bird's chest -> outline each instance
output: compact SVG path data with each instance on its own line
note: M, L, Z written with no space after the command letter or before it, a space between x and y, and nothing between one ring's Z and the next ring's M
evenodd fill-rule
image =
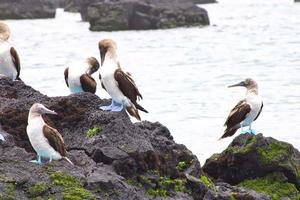
M40 119L35 119L31 121L30 121L27 127L27 131L28 137L32 146L35 150L37 152L39 152L43 150L49 146L47 139L44 136L43 132L44 122Z
M80 79L80 78L83 73L77 70L70 70L69 73L68 78L68 82L70 90L74 92L74 93L79 92L83 91L82 90Z
M1 44L0 47L0 74L7 76L12 79L15 79L17 74L17 71L12 60L12 58L10 52L10 47L6 45Z
M246 98L248 104L250 105L251 109L251 110L248 115L247 118L248 121L251 122L256 118L261 108L262 102L261 98L258 96L251 95Z

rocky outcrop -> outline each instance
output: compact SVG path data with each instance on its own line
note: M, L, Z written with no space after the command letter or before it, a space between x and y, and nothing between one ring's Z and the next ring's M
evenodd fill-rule
M274 199L284 198L295 199L299 199L300 195L299 191L300 187L300 152L288 143L282 142L269 137L265 137L261 134L255 136L246 134L236 137L226 150L219 154L215 154L210 158L208 159L203 167L203 171L207 173L215 182L225 182L231 184L253 189L260 192L263 192L269 195Z
M7 0L1 0L0 7L0 19L25 19L46 18L54 18L56 12L57 2L50 0L13 0L15 1Z
M65 0L65 4L64 11L69 12L80 12L80 0Z
M132 124L126 113L112 113L99 110L99 105L108 104L109 100L102 100L90 93L83 93L62 97L48 97L19 81L14 81L1 77L0 82L0 133L4 135L7 141L0 143L0 199L30 199L34 198L49 199L129 199L184 199L229 200L233 198L240 199L249 199L260 200L269 198L263 194L259 194L251 190L233 186L223 183L214 184L201 170L200 164L195 155L183 145L175 143L168 129L159 123L143 122ZM74 162L74 167L65 161L55 161L39 166L29 162L36 156L28 140L26 132L28 110L34 102L39 102L58 112L57 116L44 116L44 120L50 125L56 128L63 135L68 152L68 157Z
M209 20L208 15L206 10L198 7L190 0L120 0L112 1L88 0L90 1L81 2L81 11L82 19L90 22L90 30L95 31L133 30L159 29L179 27L182 26L190 26L209 25Z
M217 1L215 0L193 0L195 4L206 4L213 3L217 3Z

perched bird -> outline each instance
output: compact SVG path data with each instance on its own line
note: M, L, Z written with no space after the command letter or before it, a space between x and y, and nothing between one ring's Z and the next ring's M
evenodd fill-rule
M69 88L71 93L87 92L94 93L96 92L96 88L97 84L95 80L93 79L91 75L98 70L100 66L96 58L92 57L90 57L86 59L84 63L76 64L75 64L71 67L67 67L64 72L64 75L66 84Z
M246 94L246 98L238 102L238 103L231 111L225 123L226 129L224 132L224 134L220 139L234 135L236 131L240 128L242 128L242 133L249 133L256 134L255 130L251 129L251 126L252 122L256 120L259 116L262 110L263 106L263 102L261 96L258 95L258 86L256 82L252 79L248 78L244 81L240 82L240 83L229 86L230 87L234 87L239 86L246 87L247 91ZM249 128L247 131L243 132L243 127L247 127L248 126Z
M38 103L34 103L30 109L28 119L27 134L32 146L38 155L38 159L31 161L38 164L42 164L42 158L46 158L50 161L55 160L65 159L66 160L73 165L73 163L67 158L67 154L63 138L59 132L45 123L42 117L42 114L52 114L56 115L57 113L51 110L47 109L44 105Z
M19 81L20 71L20 60L17 52L14 47L13 48L9 41L10 39L10 30L8 26L4 23L0 21L0 74L8 77L14 80L18 79Z
M106 110L116 112L123 110L124 107L129 114L139 120L141 120L138 110L148 113L142 106L137 103L137 98L142 99L142 96L139 91L130 73L123 72L120 66L117 55L117 45L113 40L109 39L104 39L99 42L99 47L101 59L101 68L99 77L101 82L102 86L112 98L112 103L108 106L103 106L99 107L103 110Z

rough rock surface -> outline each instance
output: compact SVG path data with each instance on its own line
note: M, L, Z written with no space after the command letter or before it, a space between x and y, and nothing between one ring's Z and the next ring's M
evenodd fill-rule
M67 199L77 198L84 199L173 199L221 199L228 200L232 199L233 191L238 200L239 195L249 194L249 199L269 199L251 190L246 190L228 185L214 185L202 172L197 158L184 145L176 144L167 128L157 122L153 123L144 121L133 125L125 112L115 113L105 112L98 109L99 105L108 104L109 100L102 100L90 93L84 93L62 97L48 97L26 85L21 81L14 81L1 77L0 82L0 132L5 135L6 141L0 144L0 199L28 199L32 198ZM63 160L44 164L41 166L28 162L36 156L28 140L26 132L28 110L34 102L40 102L57 112L58 116L43 116L46 122L57 129L63 135L68 152L68 157L74 162L74 166Z
M65 5L64 10L68 12L80 12L80 1L82 0L65 0Z
M1 0L0 5L0 19L25 19L46 18L54 18L55 16L57 5L58 7L57 2L51 0Z
M81 3L81 11L82 19L90 22L90 29L93 31L103 31L126 30L133 30L156 29L171 28L183 26L188 26L209 25L209 18L206 10L202 8L197 7L192 0L117 0L113 1L89 0Z
M193 0L195 4L206 4L213 3L217 3L217 1L215 0Z
M289 144L284 142L278 141L270 137L263 137L262 133L255 136L248 134L237 136L226 150L219 154L215 154L210 158L206 162L202 169L206 173L217 182L225 182L234 185L240 184L241 185L248 185L250 184L249 180L254 183L263 182L270 180L269 176L276 174L277 179L272 178L273 182L279 180L279 182L289 187L287 194L294 195L288 198L297 199L295 195L299 195L300 183L300 155L299 151ZM293 189L294 194L290 194Z

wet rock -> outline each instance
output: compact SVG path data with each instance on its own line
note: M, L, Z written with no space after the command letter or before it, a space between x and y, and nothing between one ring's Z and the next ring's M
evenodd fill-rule
M0 19L26 19L47 18L53 18L55 17L56 9L58 5L58 2L50 0L13 0L15 1L7 0L1 0L0 7Z
M286 186L295 192L297 196L298 191L293 189L293 187L300 189L299 184L300 156L299 151L289 144L284 142L278 141L270 137L263 137L262 133L255 136L246 134L236 137L226 150L219 154L215 154L210 158L208 159L203 167L203 171L205 172L216 181L221 182L225 182L234 185L241 184L243 187L243 183L247 180L256 181L260 183L269 181L268 180L267 176L274 173L281 173L286 179ZM268 194L272 194L271 190L268 189ZM256 180L256 178L263 178L260 180ZM261 188L266 188L262 184ZM279 186L282 183L278 181ZM284 197L284 193L282 197Z
M93 31L103 31L126 30L135 30L156 29L173 28L183 26L190 26L209 25L209 20L208 15L206 10L198 7L190 0L186 1L187 0L145 0L141 1L133 0L120 0L112 1L90 0L85 2L81 1L81 11L82 19L90 22L90 29Z

